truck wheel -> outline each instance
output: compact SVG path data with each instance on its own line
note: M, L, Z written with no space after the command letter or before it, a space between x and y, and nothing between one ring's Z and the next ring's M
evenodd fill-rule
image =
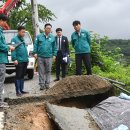
M33 79L34 73L34 69L31 69L27 71L28 73L28 77L29 79Z

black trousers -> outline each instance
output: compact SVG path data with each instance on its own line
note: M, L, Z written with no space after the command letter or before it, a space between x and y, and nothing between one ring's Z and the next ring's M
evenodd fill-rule
M82 62L83 62L87 71L87 75L91 75L92 74L91 67L91 62L90 53L85 53L81 54L77 54L75 55L76 67L76 75L81 75L82 73Z
M18 80L24 79L24 76L26 73L28 62L21 62L23 63L18 63L18 65L16 65L16 75L15 79Z
M63 56L61 52L60 51L57 53L56 60L56 78L59 79L60 75L60 69L62 72L62 78L65 78L66 74L66 72L67 64L63 62Z

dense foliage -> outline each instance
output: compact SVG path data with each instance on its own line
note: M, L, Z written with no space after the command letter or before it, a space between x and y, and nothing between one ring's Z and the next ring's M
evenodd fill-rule
M25 0L22 0L21 3L18 3L19 5L11 11L9 15L9 19L8 23L11 29L18 29L16 28L20 25L22 25L26 27L26 29L31 33L32 37L34 33L32 21L32 15L31 4L26 2ZM41 23L45 23L53 20L57 17L50 11L52 10L47 9L44 5L38 4L38 10L39 20L39 24Z

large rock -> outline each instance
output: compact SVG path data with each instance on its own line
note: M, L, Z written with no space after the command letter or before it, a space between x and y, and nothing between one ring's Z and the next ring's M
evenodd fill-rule
M87 76L85 75L83 76L71 76L59 81L58 83L57 83L51 88L46 92L46 100L50 100L54 101L54 100L58 101L62 99L74 97L78 97L88 95L93 95L100 94L104 93L108 91L112 88L112 84L105 80L101 78L94 75Z
M50 116L56 123L60 128L62 130L100 130L99 128L93 119L90 115L85 109L81 109L73 108L65 107L54 105L47 103L47 111Z

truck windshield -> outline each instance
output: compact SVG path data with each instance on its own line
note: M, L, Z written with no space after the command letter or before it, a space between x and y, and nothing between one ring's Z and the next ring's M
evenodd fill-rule
M4 34L6 41L7 44L11 42L11 39L17 35L17 32L4 32ZM31 38L29 34L28 33L27 31L25 34L25 37L24 37L26 45L28 45L32 44Z

